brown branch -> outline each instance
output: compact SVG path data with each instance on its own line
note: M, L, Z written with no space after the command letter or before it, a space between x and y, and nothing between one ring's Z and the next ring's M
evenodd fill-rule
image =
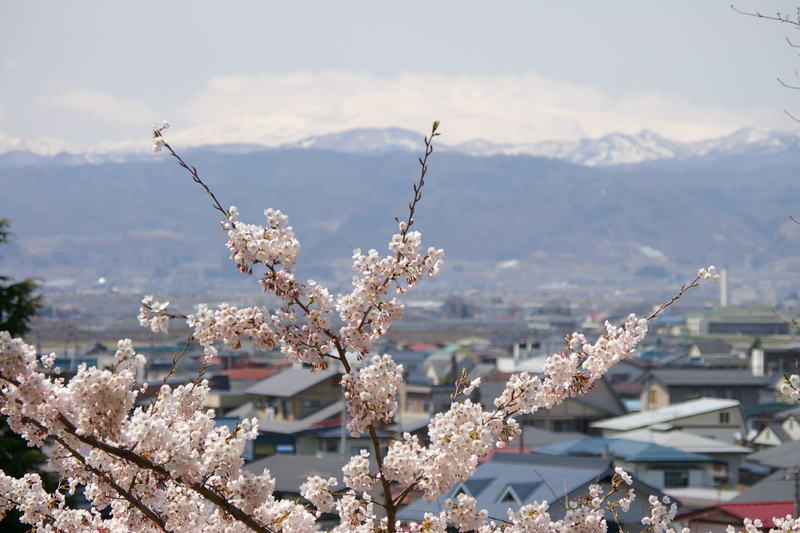
M665 309L673 304L682 297L684 296L687 291L699 285L700 276L698 275L691 282L682 284L678 292L668 301L662 304L652 313L645 319L649 321L658 316Z
M370 424L367 429L374 449L376 462L380 476L380 480L384 494L385 506L387 517L388 533L394 533L395 529L395 520L397 508L395 502L392 497L391 488L391 484L383 472L383 457L380 444L374 424Z
M51 515L47 515L39 509L37 512L45 517L51 523L47 525L49 525L58 533L70 533L66 531L56 527L53 525L56 521L55 517ZM0 494L0 498L2 498L7 502L14 506L17 509L22 509L23 504L11 498L4 494Z
M100 478L158 527L163 531L166 531L166 521L154 511L147 506L131 492L118 484L109 474L87 463L85 457L72 447L61 437L56 436L52 438L57 442L89 471L93 473ZM37 421L25 417L27 421L44 429Z
M160 141L163 145L178 162L180 166L187 170L191 175L194 181L203 187L205 191L213 200L213 207L219 211L225 216L226 220L230 220L230 213L224 208L222 206L212 191L201 179L198 174L196 167L188 165L176 152L164 138L160 129L157 128L153 130L153 136Z
M789 84L783 81L780 77L776 77L777 81L783 86L786 88L797 90L800 90L800 87L792 85Z
M208 500L225 512L254 531L261 533L273 533L270 528L261 524L240 508L226 500L215 491L201 483L193 483L174 478L166 468L128 449L107 443L91 435L79 434L75 425L60 412L57 419L67 433L87 445L102 451L112 456L131 463L145 470L151 471L162 478L183 484ZM44 425L37 421L29 419L32 424L47 431ZM15 381L4 378L8 382L18 386Z
M417 204L422 199L422 189L425 184L425 179L428 169L428 158L433 152L433 138L441 134L437 132L439 125L439 121L434 121L429 138L424 136L425 151L423 157L417 158L420 165L420 174L417 183L412 185L414 193L413 199L408 205L408 213L405 226L400 232L402 243L406 242L409 229L414 223L414 216ZM367 322L369 314L376 306L370 305L365 312L357 328L360 332ZM383 289L398 277L394 275L385 279L379 288ZM402 254L397 251L396 258L396 264L400 261Z
M739 14L767 20L775 21L789 24L800 28L800 16L798 19L794 20L785 15L782 15L779 11L775 16L765 15L758 11L752 12L743 11L735 7L732 3L730 6L732 10Z

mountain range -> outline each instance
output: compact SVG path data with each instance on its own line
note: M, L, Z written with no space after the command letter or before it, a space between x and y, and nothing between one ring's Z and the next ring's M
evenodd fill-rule
M563 141L555 140L527 143L502 143L479 139L457 144L438 143L442 151L474 156L523 155L556 159L584 166L607 166L633 164L658 160L686 160L696 158L716 158L746 154L773 154L795 149L800 145L800 136L793 133L754 129L740 129L724 137L692 142L679 142L668 139L654 132L645 130L635 134L612 133L602 137ZM270 149L309 149L360 154L377 154L419 151L421 133L399 128L364 128L310 137L296 142L270 147L254 144L227 144L202 146L205 150L220 153L247 153ZM60 145L56 140L27 142L20 139L0 138L0 165L13 166L36 164L78 164L142 160L146 155L126 143L85 150Z
M787 280L800 271L800 227L787 217L800 213L800 183L795 170L800 162L796 136L749 131L708 143L673 144L653 134L607 136L604 143L571 144L570 157L584 164L521 153L518 146L442 146L433 155L417 223L426 244L444 247L447 255L445 282L456 278L475 287L501 278L518 285L580 277L596 282L614 275L624 279L643 268L655 266L677 279L705 264L727 265L737 272L761 272L771 283ZM202 190L165 153L83 158L80 154L40 155L15 150L0 155L0 218L11 218L16 240L4 249L2 269L15 277L37 275L54 284L108 278L112 283L193 287L202 281L237 275L227 256L217 218ZM383 250L395 227L393 216L403 217L419 165L420 135L399 130L360 131L308 139L298 144L269 149L250 145L227 145L184 149L181 154L201 173L225 205L238 205L244 221L260 224L264 207L276 207L288 214L302 244L300 274L349 284L351 251L355 248ZM642 162L610 165L599 161L621 161L624 147L629 161L649 157Z

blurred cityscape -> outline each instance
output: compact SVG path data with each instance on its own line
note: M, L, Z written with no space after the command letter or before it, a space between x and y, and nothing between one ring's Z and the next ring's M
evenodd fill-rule
M770 304L754 304L764 295L740 286L726 269L718 283L706 282L651 321L649 335L634 358L617 364L589 394L521 419L523 434L507 448L484 458L476 476L483 481L454 487L451 496L465 490L488 509L546 499L556 510L594 478L609 481L615 465L630 471L643 494L669 495L681 504L679 520L702 528L714 523L741 525L744 517L767 519L795 512L800 461L800 405L788 403L776 390L785 373L797 372L800 353L797 324L798 298L792 294ZM578 330L595 339L606 323L620 324L630 312L647 314L679 289L646 281L625 290L569 283L507 293L471 291L456 294L430 291L406 300L405 314L374 349L374 354L390 353L404 368L406 378L396 419L380 430L383 445L407 431L425 442L430 417L449 408L455 381L462 376L483 378L472 399L490 407L512 372L542 373L546 357L563 349L566 335ZM247 467L255 471L268 466L277 478L279 494L296 499L300 482L309 472L336 475L347 458L370 445L366 435L355 439L341 428L347 421L339 384L341 370L332 366L321 373L291 366L278 351L265 352L247 344L234 353L219 345L219 355L205 372L212 388L205 407L214 410L219 424L236 424L247 416L259 419L259 436L246 451ZM200 367L198 346L185 344L192 331L174 321L167 337L139 327L134 317L138 296L100 282L94 288L76 292L49 289L46 310L36 319L30 341L58 354L57 364L67 376L81 364L109 366L119 338L129 337L149 360L139 379L151 386L138 401L147 403L162 383L177 384L194 380ZM399 518L420 519L442 502L427 504L412 490ZM638 530L643 506L626 515L625 530ZM243 293L225 296L230 303L274 305L268 300L255 302ZM178 294L170 307L189 313L196 302ZM552 493L546 485L565 487L565 491ZM337 517L325 515L320 520L334 523Z

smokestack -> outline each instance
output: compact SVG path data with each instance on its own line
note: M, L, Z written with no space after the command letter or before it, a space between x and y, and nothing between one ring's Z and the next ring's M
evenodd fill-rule
M723 268L720 273L719 288L720 286L720 298L719 303L721 307L725 307L729 305L729 289L728 270L725 268Z
M750 358L751 366L751 372L753 376L764 376L764 351L759 345L751 350Z

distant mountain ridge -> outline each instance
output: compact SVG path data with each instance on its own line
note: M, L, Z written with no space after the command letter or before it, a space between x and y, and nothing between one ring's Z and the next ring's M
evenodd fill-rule
M787 217L798 214L800 151L771 137L730 138L707 145L673 147L669 157L636 164L587 166L531 155L473 157L451 148L436 152L431 164L430 184L418 212L425 243L446 248L449 277L458 275L465 285L488 278L522 284L564 280L570 271L601 278L656 265L672 275L684 274L704 264L726 265L739 274L764 268L770 279L794 277L800 270L800 228ZM126 284L157 279L169 286L195 287L199 280L235 276L217 220L203 193L163 152L121 162L55 164L53 158L38 156L45 162L0 166L1 216L12 220L16 239L2 259L3 272L15 277L40 276L56 284L60 280L121 280ZM349 286L352 274L350 260L353 248L383 248L396 227L392 215L402 216L413 180L418 173L417 152L401 151L403 132L373 144L372 153L323 149L321 140L299 147L272 148L232 145L182 150L184 157L198 168L225 205L236 205L247 222L260 223L264 207L281 208L289 217L303 246L302 264L312 276Z
M555 159L590 167L626 165L663 160L686 160L700 158L714 159L727 156L775 154L797 149L800 145L800 135L792 133L754 129L742 129L721 138L692 142L681 142L670 140L654 132L645 130L635 134L611 133L598 138L562 141L555 140L526 143L502 143L479 139L456 144L439 143L440 150L472 156L522 155ZM245 143L206 145L192 148L222 154L239 154L279 149L319 150L358 154L378 154L419 151L423 138L419 132L398 128L362 128L311 137L273 147ZM0 139L0 166L20 166L50 164L74 164L139 161L148 159L144 153L130 149L128 145L84 152L72 148L60 151L56 143L27 143L18 139Z

